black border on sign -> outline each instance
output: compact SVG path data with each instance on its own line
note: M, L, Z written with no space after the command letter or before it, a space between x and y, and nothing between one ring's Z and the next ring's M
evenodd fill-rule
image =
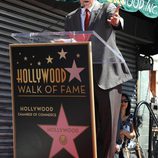
M15 104L14 106L15 100L14 91L13 91L15 86L14 84L13 73L14 69L13 64L13 55L12 48L19 47L20 49L20 47L45 46L49 46L53 45L54 46L77 45L87 45L88 49L88 53L87 51L88 57L89 75L89 83L90 105L89 104L91 111L90 110L91 115L91 122L92 130L91 128L92 134L92 139L93 145L92 143L93 149L93 153L94 157L92 158L97 158L96 138L96 133L95 120L95 116L94 99L94 95L93 78L93 70L92 57L92 53L91 42L85 42L71 43L67 43L59 42L57 43L42 43L24 44L10 44L9 47L10 58L11 82L11 89L12 99L12 103L13 125L13 146L14 158L16 158L16 130L15 117L15 113L14 108L15 110Z

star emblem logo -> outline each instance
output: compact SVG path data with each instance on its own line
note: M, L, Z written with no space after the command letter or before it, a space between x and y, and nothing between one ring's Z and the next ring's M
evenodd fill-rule
M80 74L84 69L85 68L77 67L75 60L74 59L73 64L71 68L65 68L70 74L69 82L73 79L75 78L79 80L81 82Z
M47 62L48 63L52 63L53 58L49 56L46 58Z
M59 56L60 54L60 59L64 58L65 60L66 58L67 51L66 53L62 47L61 52L58 52Z
M74 157L76 158L80 158L79 157L75 144L74 140L89 127L87 126L73 126L69 125L64 111L63 106L61 106L58 118L57 125L38 125L41 129L47 133L53 140L50 151L49 156L49 158L51 158L53 157L63 149L64 149L68 152Z

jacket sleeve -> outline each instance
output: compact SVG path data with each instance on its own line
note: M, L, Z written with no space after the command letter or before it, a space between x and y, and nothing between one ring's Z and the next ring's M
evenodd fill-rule
M68 20L68 16L65 17L64 29L65 31L69 31L69 27L68 24L69 24Z

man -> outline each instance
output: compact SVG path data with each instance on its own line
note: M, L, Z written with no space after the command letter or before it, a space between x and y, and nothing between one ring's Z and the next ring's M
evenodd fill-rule
M119 15L119 7L116 7L114 4L110 3L103 4L98 2L97 0L80 0L81 7L70 13L66 16L65 23L65 31L86 31L84 30L95 31L110 47L116 53L110 53L106 51L109 51L106 46L101 49L102 53L100 57L101 57L99 64L93 64L94 77L95 105L96 110L97 136L97 146L98 158L113 158L115 150L116 138L118 118L120 108L119 106L121 102L121 84L131 79L132 79L130 72L124 60L120 61L120 57L123 59L121 54L118 49L116 45L115 38L115 33L114 29L119 29L123 28L123 19ZM92 48L93 54L97 55L97 53L100 53L99 47L99 43L93 42L92 38ZM85 28L86 8L90 13L90 19L89 23L88 28Z

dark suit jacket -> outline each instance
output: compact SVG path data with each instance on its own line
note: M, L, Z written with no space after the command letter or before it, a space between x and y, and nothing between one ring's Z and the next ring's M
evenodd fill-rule
M122 28L122 24L120 22L120 25L116 27L112 27L107 21L107 20L114 12L116 7L114 4L110 3L102 4L97 1L94 6L91 12L90 23L88 29L89 30L94 31L105 41L106 41L112 50L96 41L92 37L92 41L93 61L95 57L96 56L100 58L98 63L94 63L93 67L94 73L94 79L97 83L100 88L105 89L103 90L112 88L129 80L132 79L129 69L120 52L116 45L115 36L115 29L119 29ZM65 31L82 31L81 18L81 8L79 8L74 11L70 13L66 16L65 23ZM97 54L99 53L100 55Z

